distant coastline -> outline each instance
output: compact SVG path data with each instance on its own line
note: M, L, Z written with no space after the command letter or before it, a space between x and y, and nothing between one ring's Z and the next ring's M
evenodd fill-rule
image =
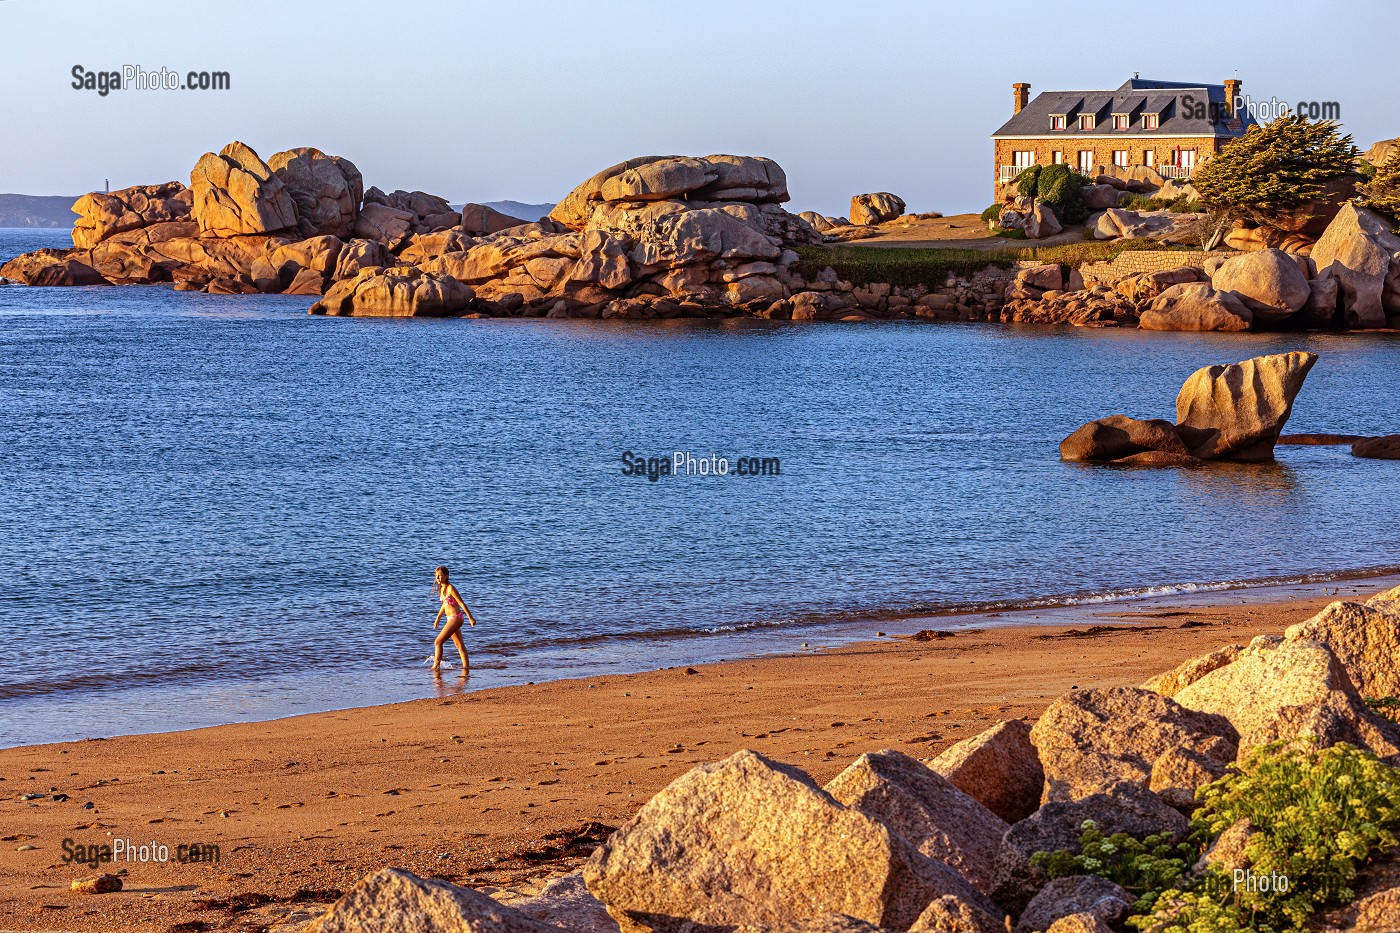
M9 193L0 193L0 228L71 228L74 218L71 208L77 197L73 196L30 195Z
M74 220L73 203L81 196L55 195L33 195L10 193L0 193L0 228L72 228ZM536 219L547 215L554 207L554 203L530 203L511 200L478 202L507 215L529 219ZM463 205L457 204L455 208L460 210Z

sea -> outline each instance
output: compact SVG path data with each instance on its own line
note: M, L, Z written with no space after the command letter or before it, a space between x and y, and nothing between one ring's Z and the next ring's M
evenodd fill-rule
M1400 336L1392 334L1179 334L965 324L360 319L309 317L305 296L213 296L152 287L45 289L0 285L0 747L158 731L378 704L484 688L777 653L959 623L958 613L1083 605L1395 572L1400 566L1400 463L1354 459L1345 447L1280 447L1277 464L1155 470L1060 463L1056 444L1080 423L1109 413L1171 418L1179 385L1198 367L1302 348L1321 355L1296 404L1288 431L1375 434L1400 432ZM432 645L436 566L446 564L480 624L465 631L473 672L462 680L450 647L439 679L422 665ZM40 246L67 246L67 230L0 230L0 260Z

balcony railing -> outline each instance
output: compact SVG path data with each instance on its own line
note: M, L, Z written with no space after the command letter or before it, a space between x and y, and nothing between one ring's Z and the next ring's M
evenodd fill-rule
M1167 165L1160 165L1152 167L1163 179L1178 180L1189 180L1194 167L1189 166Z
M1001 183L1008 183L1014 180L1020 174L1031 166L1000 165L999 179Z

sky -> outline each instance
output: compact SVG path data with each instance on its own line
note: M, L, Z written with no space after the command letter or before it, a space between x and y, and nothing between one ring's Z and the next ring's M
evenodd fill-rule
M992 200L991 133L1011 115L1013 81L1029 81L1033 90L1115 88L1130 76L1217 83L1238 72L1245 93L1256 99L1338 101L1344 127L1361 147L1400 134L1392 77L1400 4L1392 0L1123 3L1098 16L1082 3L721 0L694 3L630 0L528 0L477 2L242 0L237 4L64 0L0 0L0 192L65 195L187 178L198 156L238 138L263 155L302 145L351 158L371 186L425 190L453 201L555 202L582 180L612 164L637 155L730 153L769 156L786 169L794 209L845 215L852 194L887 189L905 198L911 211L978 211ZM226 91L122 90L104 96L72 87L74 65L96 72L132 67L230 72Z

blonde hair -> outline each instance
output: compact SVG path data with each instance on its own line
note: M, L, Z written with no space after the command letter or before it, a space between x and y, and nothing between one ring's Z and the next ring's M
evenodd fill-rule
M440 575L443 582L449 582L449 569L445 566L438 566L434 572L435 577Z

